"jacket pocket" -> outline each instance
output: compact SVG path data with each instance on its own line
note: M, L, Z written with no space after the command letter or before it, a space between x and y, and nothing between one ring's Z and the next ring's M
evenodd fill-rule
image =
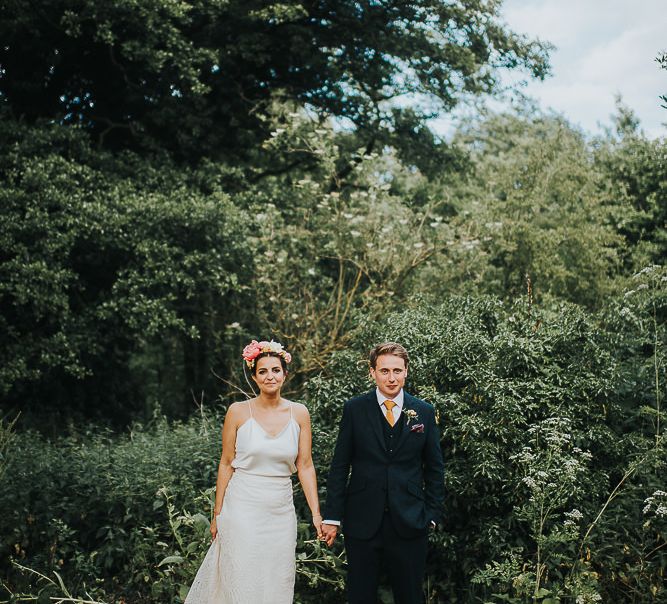
M424 500L424 495L423 488L418 484L410 481L407 485L407 489L409 493L413 495L422 500Z

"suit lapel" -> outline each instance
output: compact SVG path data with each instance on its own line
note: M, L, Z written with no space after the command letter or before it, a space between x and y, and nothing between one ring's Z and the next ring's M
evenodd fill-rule
M377 407L378 407L377 397L374 389L367 395L365 403L368 423L377 437L382 449L386 451L386 445L383 433L383 430L381 422L381 415L378 411Z
M408 415L404 412L411 409L414 410L413 397L404 391L404 398L402 412L399 417L399 421L404 422L403 428L400 432L400 434L394 450L394 455L406 441L410 432L411 424L420 422L417 420L411 420L410 424L407 424Z

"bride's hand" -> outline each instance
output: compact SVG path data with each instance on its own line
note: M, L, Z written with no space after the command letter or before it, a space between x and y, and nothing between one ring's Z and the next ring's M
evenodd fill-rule
M216 538L217 534L217 516L214 516L213 520L211 521L210 530L213 541Z
M326 544L329 548L332 545L336 538L338 530L338 525L324 524L322 526L323 540Z
M323 535L322 530L322 516L320 515L313 515L312 520L314 528L315 527L318 539L321 539Z

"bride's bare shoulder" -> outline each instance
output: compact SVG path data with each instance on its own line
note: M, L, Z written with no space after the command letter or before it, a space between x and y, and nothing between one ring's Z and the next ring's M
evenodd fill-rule
M290 402L293 410L294 415L297 420L307 420L310 418L308 408L304 404L296 402Z
M246 400L244 401L238 401L231 404L228 408L225 415L225 421L231 420L232 421L244 421L250 413L249 406L250 401Z

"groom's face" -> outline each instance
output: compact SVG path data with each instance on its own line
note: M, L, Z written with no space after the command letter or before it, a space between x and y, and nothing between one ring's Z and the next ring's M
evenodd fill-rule
M393 399L400 391L404 386L407 375L407 370L404 359L394 355L389 354L377 356L375 368L370 368L370 373L381 393L389 399Z

